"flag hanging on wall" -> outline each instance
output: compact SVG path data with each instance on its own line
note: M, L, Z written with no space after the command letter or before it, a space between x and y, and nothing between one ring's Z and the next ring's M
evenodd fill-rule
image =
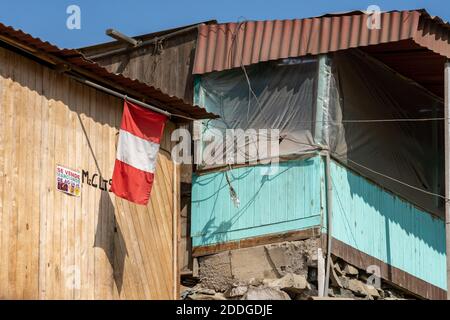
M111 191L117 196L137 204L147 205L153 185L155 170L160 143L167 117L144 108L134 105L125 100L123 116L120 129L117 149L117 153L112 181Z

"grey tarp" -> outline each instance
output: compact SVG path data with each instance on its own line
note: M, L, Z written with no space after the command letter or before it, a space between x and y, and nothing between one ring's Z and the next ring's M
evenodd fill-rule
M310 59L306 61L300 60L294 65L275 62L254 65L243 69L236 69L225 72L213 73L202 76L198 90L196 103L206 107L206 109L219 115L221 119L205 121L203 127L204 135L215 134L212 128L223 131L227 129L279 129L282 141L280 145L280 155L287 155L301 153L308 153L318 149L313 140L314 113L316 101L315 88L317 81L317 59ZM244 157L248 158L247 148L252 144L249 140L241 142L235 150L239 153L245 153Z
M334 157L388 189L410 201L432 212L440 214L442 210L442 202L436 197L414 189L404 184L430 192L442 194L444 180L440 170L443 166L441 154L443 155L443 121L420 121L404 122L400 121L384 122L350 122L354 120L375 120L420 119L442 117L444 102L410 80L404 78L358 50L334 54L332 60L332 73L330 91L330 148ZM379 173L393 178L397 181L383 177Z
M438 214L442 214L442 204L437 197L429 195L413 188L443 194L443 181L441 171L443 158L438 156L443 147L443 121L403 122L399 121L369 122L373 120L385 120L440 117L443 111L443 101L409 80L404 78L380 63L357 50L347 51L316 59L294 59L257 64L249 67L202 75L197 90L197 102L209 111L220 115L221 119L206 122L203 128L205 134L214 132L213 128L221 130L229 128L256 129L280 128L280 156L285 157L314 153L323 148L329 149L333 157L349 167L426 210ZM397 180L387 179L383 175Z

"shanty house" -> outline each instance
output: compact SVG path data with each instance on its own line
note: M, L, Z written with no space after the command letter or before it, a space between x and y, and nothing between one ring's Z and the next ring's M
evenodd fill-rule
M417 297L435 299L445 298L447 289L445 215L449 194L445 179L445 120L446 60L450 58L449 25L423 10L387 12L373 15L358 11L306 19L240 22L219 24L213 21L170 31L142 36L142 44L135 48L117 42L83 49L86 55L108 69L151 84L155 81L144 70L158 70L183 82L172 90L191 103L199 105L221 118L197 122L194 128L196 142L207 150L209 136L231 129L263 130L255 136L260 139L267 129L279 130L279 156L276 160L249 153L250 139L235 143L245 160L243 164L223 161L197 163L192 176L190 219L190 235L192 239L192 255L199 260L228 252L286 241L318 239L320 249L365 271L376 266L381 278ZM159 36L170 34L170 40L160 42ZM328 257L318 265L325 271ZM248 268L258 268L243 259Z
M170 134L180 123L180 119L209 117L207 112L144 83L111 73L84 57L76 50L61 49L0 23L0 113L3 118L0 127L0 299L177 299L179 295L177 252L179 237L180 172L170 156L171 143ZM151 105L171 114L162 139L151 200L147 206L139 206L118 198L109 192L116 153L117 136L123 109L123 95Z
M445 221L444 138L444 73L446 61L450 56L449 26L438 18L432 17L422 10L382 13L375 17L359 12L330 15L309 19L273 21L247 21L240 23L213 24L200 27L193 72L196 76L194 102L219 115L220 119L204 122L203 130L231 128L275 128L280 130L280 162L277 174L264 176L259 165L244 165L228 170L221 167L200 167L193 178L192 199L192 233L194 254L199 256L259 244L331 234L330 238L322 236L322 246L325 251L330 244L332 254L364 270L374 265L379 267L380 276L418 296L426 298L445 298L447 286ZM240 207L232 204L229 188L233 188L240 201ZM378 24L371 25L372 19L379 19Z

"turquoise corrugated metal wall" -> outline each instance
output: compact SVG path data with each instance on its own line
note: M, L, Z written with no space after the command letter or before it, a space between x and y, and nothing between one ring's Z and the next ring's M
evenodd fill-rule
M240 207L236 208L231 201L229 189L224 172L214 173L193 177L191 227L191 233L193 240L193 246L199 246L294 230L300 230L320 225L321 215L321 172L323 172L323 164L319 157L309 159L280 163L278 173L270 176L261 175L261 166L233 169L229 175L230 180L240 199Z
M361 251L443 289L446 289L445 225L444 221L416 208L412 205L336 163L332 161L331 172L333 187L333 236L339 240Z
M322 158L318 156L310 159L286 162L280 164L279 172L272 176L261 176L261 166L235 169L231 171L230 180L240 198L241 204L239 208L233 207L224 173L213 173L193 177L191 230L194 246L201 246L270 234L304 229L320 225L324 190L324 164ZM446 290L445 227L444 221L421 210L338 164L332 161L331 170L333 186L333 237L367 254L441 288Z

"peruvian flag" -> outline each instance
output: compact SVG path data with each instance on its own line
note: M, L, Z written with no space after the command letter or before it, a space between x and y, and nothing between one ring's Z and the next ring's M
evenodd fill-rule
M116 159L112 181L111 191L117 196L137 204L147 205L150 195L154 179L155 170L160 143L167 117L144 108L134 105L127 101L125 101L122 121L119 136Z

